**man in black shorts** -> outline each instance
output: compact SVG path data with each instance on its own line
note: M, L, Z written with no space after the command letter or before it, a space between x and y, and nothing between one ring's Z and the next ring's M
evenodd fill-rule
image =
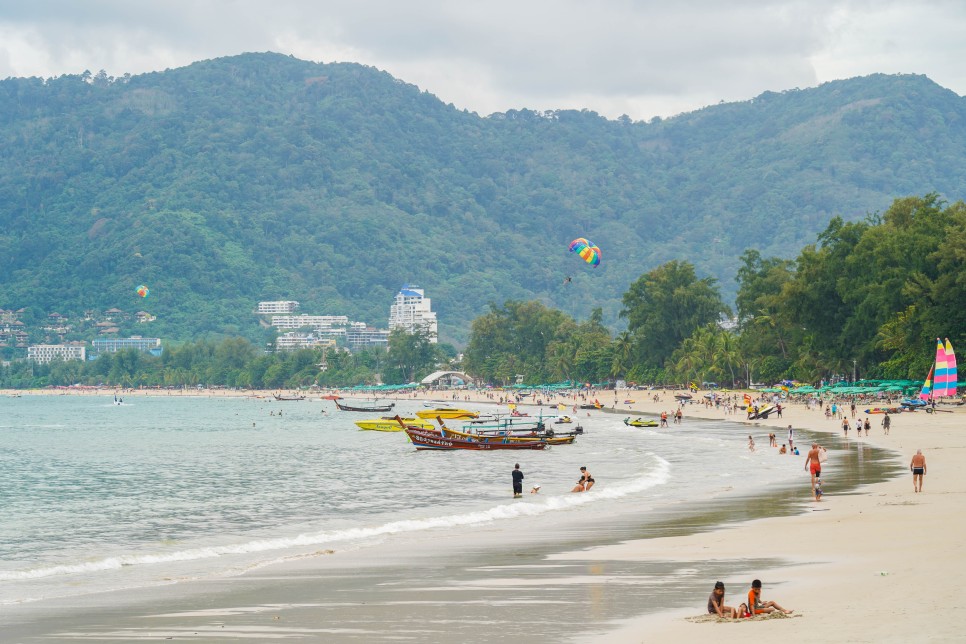
M522 497L522 482L524 478L524 475L520 469L520 465L517 463L511 474L513 483L513 488L514 498L518 498Z

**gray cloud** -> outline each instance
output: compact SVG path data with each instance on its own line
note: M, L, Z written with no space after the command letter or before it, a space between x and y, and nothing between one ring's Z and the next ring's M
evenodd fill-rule
M371 0L278 0L268 3L245 0L171 0L164 2L101 1L80 3L65 0L31 3L0 1L0 75L53 75L103 69L116 76L184 65L196 60L251 51L277 51L312 60L361 62L381 68L460 107L484 113L526 107L534 109L589 108L614 118L623 112L640 119L675 113L724 100L745 100L763 91L811 86L823 81L881 71L924 73L961 94L966 88L965 47L958 35L966 31L966 6L952 0L913 1L801 0L688 0L677 3L623 0L601 3L573 0L460 2Z

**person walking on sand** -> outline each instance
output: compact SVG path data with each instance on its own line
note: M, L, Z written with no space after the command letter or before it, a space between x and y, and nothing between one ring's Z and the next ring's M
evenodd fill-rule
M709 597L708 604L708 612L722 618L729 618L733 619L737 618L737 612L735 608L724 605L725 589L723 582L717 581L714 586L713 591Z
M848 420L849 419L843 419L842 422L842 426L844 434L847 439L848 436L848 432L850 428L850 424Z
M881 422L882 427L884 435L889 435L889 431L891 426L891 418L888 412L886 412Z
M754 615L771 613L777 610L787 615L795 611L785 609L773 601L761 602L761 594L762 582L757 579L753 580L751 589L748 594L748 603L749 611Z
M517 463L511 473L512 478L513 492L514 498L522 498L522 483L524 478L524 474L520 469L520 465Z
M866 417L863 424L863 428L866 436L869 436L869 433L871 425L870 421L868 417Z
M914 492L918 493L922 491L923 477L926 473L926 460L920 448L912 458L910 466L913 475L914 487Z
M821 472L820 450L818 444L813 442L810 450L807 455L805 463L805 469L811 473L811 487L814 501L819 501L820 497L816 490L816 482L820 476Z

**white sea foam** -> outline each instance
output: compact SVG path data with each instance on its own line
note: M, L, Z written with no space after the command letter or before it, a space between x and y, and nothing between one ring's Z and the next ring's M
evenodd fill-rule
M325 531L271 539L261 539L235 544L186 549L172 552L127 555L103 558L81 563L49 566L13 571L0 571L0 581L15 581L114 570L125 567L188 561L225 556L279 551L291 548L325 545L340 542L354 542L381 536L430 530L469 526L522 517L533 517L556 511L567 510L603 500L612 500L643 492L668 481L672 467L667 460L655 455L656 466L653 471L625 483L595 487L591 492L538 498L530 502L502 504L484 510L417 519L392 521L378 526L352 528L335 531Z

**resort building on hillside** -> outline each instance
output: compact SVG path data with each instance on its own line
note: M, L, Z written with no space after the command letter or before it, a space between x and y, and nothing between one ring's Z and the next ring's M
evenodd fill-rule
M86 357L86 347L82 344L65 344L63 345L35 345L27 347L27 360L41 364L48 364L53 361L58 360L68 361L69 360L77 360L84 361Z
M312 315L303 314L299 315L273 315L271 319L271 325L277 328L284 329L297 329L307 327L318 329L328 329L337 326L349 326L349 320L347 316L325 315Z
M431 310L431 300L425 296L423 289L412 285L404 285L396 296L390 309L389 324L389 330L402 329L409 333L421 332L429 336L430 342L437 343L438 329L436 313Z
M262 301L258 303L257 313L260 315L287 314L293 314L299 307L299 302L295 301Z
M353 322L346 332L346 342L349 347L353 349L359 349L372 346L378 346L387 347L389 335L390 331L385 329L376 329L371 327L367 327L365 323L359 322Z
M311 334L307 334L294 332L290 332L276 337L275 346L277 351L292 351L300 349L324 347L329 348L336 346L336 341L331 338L320 338Z
M124 350L131 349L157 356L162 354L163 349L159 338L148 338L137 336L133 336L129 338L100 338L92 341L92 351L95 355L92 357L105 353L114 353Z

